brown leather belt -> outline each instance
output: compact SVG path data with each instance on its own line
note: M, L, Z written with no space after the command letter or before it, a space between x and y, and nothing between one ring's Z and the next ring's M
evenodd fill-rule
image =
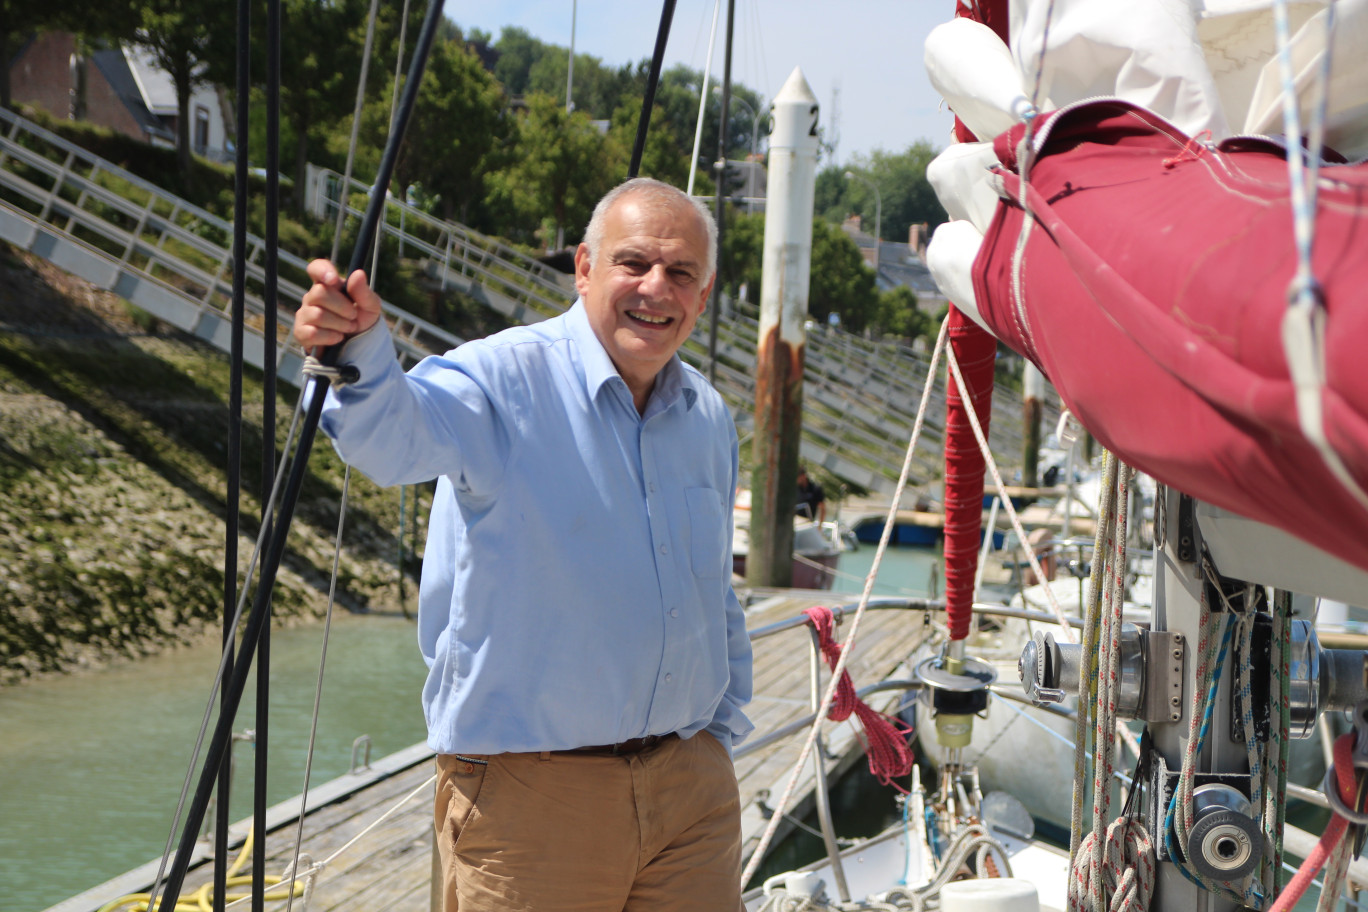
M677 737L676 732L663 735L651 735L613 744L575 748L570 751L576 753L596 753L617 756L633 754L650 749L669 739Z

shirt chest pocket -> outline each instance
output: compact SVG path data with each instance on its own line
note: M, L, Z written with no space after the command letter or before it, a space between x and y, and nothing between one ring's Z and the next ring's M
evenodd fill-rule
M718 578L727 564L725 550L729 528L724 517L722 496L716 490L709 488L687 488L685 492L690 524L690 547L693 573L700 578Z

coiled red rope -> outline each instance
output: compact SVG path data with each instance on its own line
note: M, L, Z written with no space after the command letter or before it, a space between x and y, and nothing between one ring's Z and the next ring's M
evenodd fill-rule
M859 698L848 671L843 671L827 715L830 720L840 722L855 714L864 732L862 740L868 757L870 771L882 784L906 792L895 780L910 774L914 759L907 737L911 730L908 726L874 710ZM837 667L843 647L834 639L834 618L830 609L823 605L804 609L818 636L820 650L832 671Z
M1294 907L1343 837L1349 822L1337 813L1332 817L1316 846L1270 908L1269 912L1287 912ZM1353 757L1355 737L1351 732L1338 737L1334 745L1334 767L1342 801L1346 807L1357 808L1357 787ZM1325 884L1322 889L1336 889L1335 885Z

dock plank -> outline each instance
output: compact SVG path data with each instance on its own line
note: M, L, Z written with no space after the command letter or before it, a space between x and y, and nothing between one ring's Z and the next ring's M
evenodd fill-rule
M430 750L418 746L378 762L376 774L348 777L355 783L330 782L312 791L302 837L302 852L316 863L329 859L352 839L358 840L317 872L310 888L310 909L331 912L430 912L433 861L432 786L427 784L435 771ZM754 642L754 699L747 711L761 733L809 715L809 630L804 625ZM918 611L869 611L861 621L859 641L848 666L857 689L897 675L907 676L909 656L929 638L932 630ZM743 852L753 851L768 820L761 807L775 803L788 781L806 732L736 757L735 763L742 804ZM806 607L840 601L830 593L797 591L769 597L748 610L748 625L754 629L798 615ZM267 842L266 874L280 876L294 854L298 798L276 807ZM830 775L863 760L852 721L826 724L823 734L829 752L839 759L827 764ZM93 890L48 912L90 912L133 889L128 875L106 885L118 892ZM812 802L812 760L807 761L790 814L801 815ZM212 865L205 860L188 873L183 894L190 894L212 878ZM235 858L248 825L244 822L234 826L229 846ZM881 694L875 708L886 709L897 706L899 694ZM426 784L389 819L375 823L385 812ZM835 631L838 641L847 638L850 617ZM822 688L830 681L823 662ZM250 862L241 873L250 876Z

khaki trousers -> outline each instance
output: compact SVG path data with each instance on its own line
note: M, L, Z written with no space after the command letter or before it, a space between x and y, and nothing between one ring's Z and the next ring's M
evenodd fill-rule
M733 912L740 909L740 824L738 786L729 753L712 735L703 732L689 739L670 738L647 750L625 756L572 752L477 755L439 755L435 821L444 880L446 912Z

